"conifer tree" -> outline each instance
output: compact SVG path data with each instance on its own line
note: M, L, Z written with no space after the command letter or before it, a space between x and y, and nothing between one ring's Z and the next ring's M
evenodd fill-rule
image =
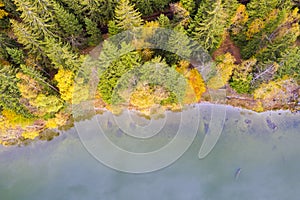
M195 1L193 0L180 0L180 2L184 8L188 11L189 11L189 14L193 14L194 10L196 5L195 6Z
M70 45L66 44L64 44L61 42L53 38L45 38L45 42L43 42L44 47L43 48L44 51L56 69L64 68L65 69L69 69L73 71L74 71L78 70L81 64L81 62L79 58L76 54L72 52Z
M158 17L157 21L159 22L160 27L166 28L170 28L170 21L168 17L163 14L162 14Z
M215 0L217 1L209 0L203 0L200 5L198 9L197 13L194 19L189 28L192 33L192 35L206 50L211 51L215 50L220 45L223 36L226 30L226 26L227 18L226 13L224 13L223 7L222 0Z
M70 13L57 3L53 3L54 13L55 11L55 16L60 26L68 36L74 37L80 35L82 31L82 27L78 20L76 18L74 14Z
M116 23L115 20L110 20L108 23L108 30L109 36L112 36L118 34L120 30L119 29L119 28Z
M19 64L24 63L24 55L22 51L18 49L14 48L11 48L7 47L6 50L9 55L14 63Z
M71 10L75 13L77 17L81 17L84 13L82 12L83 10L83 6L81 2L83 1L79 0L58 0L66 6L63 7L68 8Z
M110 42L104 42L103 49L99 57L100 61L100 69L104 70L99 78L99 82L98 89L103 99L106 103L112 103L112 95L115 87L119 79L127 72L137 66L139 66L140 60L140 55L135 51L131 52L127 50L133 48L130 44L122 43L119 50L115 45ZM130 52L124 55L123 52Z
M41 55L42 51L39 41L39 36L35 33L32 32L29 27L22 23L20 23L15 20L11 19L10 21L12 25L12 28L14 33L17 38L18 42L24 45L24 49L29 50L30 53L35 53L33 54Z
M89 39L89 44L92 45L98 45L99 43L102 39L101 33L97 26L97 24L88 18L85 18L84 21L85 21L86 29L87 34L90 36Z
M6 59L7 60L9 56L9 55L6 50L8 48L15 48L13 47L17 46L17 42L14 40L8 37L8 35L4 33L0 33L0 56L2 59Z
M257 18L263 18L267 15L281 3L281 0L251 0L250 3L247 4L247 9L250 17L254 19Z
M51 26L49 22L50 22L52 17L51 12L49 12L48 8L44 8L44 6L38 6L41 4L37 3L35 4L28 0L15 0L14 3L15 3L17 7L17 11L20 11L23 22L26 26L30 27L30 31L36 34L40 37L45 36L54 36L50 29ZM41 13L40 7L45 9L42 16L38 14Z
M142 25L143 21L141 18L141 14L136 10L134 9L134 5L131 5L129 1L130 0L120 0L115 10L115 16L116 24L118 27L120 31L128 30L134 28L134 27L138 27Z
M148 15L152 13L153 13L153 7L152 5L153 1L151 0L136 0L132 1L132 2L143 15Z
M207 83L209 87L214 89L218 89L222 87L227 83L231 76L236 66L235 67L234 61L235 63L235 59L230 53L226 53L226 54L219 56L216 58L217 62L216 68L216 72L215 76L211 77Z
M292 47L287 49L282 53L282 57L280 59L280 66L277 71L275 76L277 79L281 79L285 77L289 77L293 78L298 82L296 83L300 84L300 47Z
M28 111L20 102L21 95L19 90L17 86L18 80L16 77L16 70L15 70L10 66L4 66L0 65L0 94L1 92L0 101L0 109L4 109L11 110L15 112L24 116L30 116L29 112Z
M86 17L87 17L93 21L99 23L103 25L104 24L113 19L114 14L114 10L116 5L118 1L116 0L82 0L84 1L80 1L81 6L82 4L83 10L87 13Z
M168 41L168 49L172 49L173 55L171 58L167 58L167 62L170 63L170 60L173 60L174 64L175 63L181 59L184 59L189 60L191 55L192 51L189 47L191 41L187 35L183 27L180 24L176 26L174 30L176 31L171 34ZM181 57L181 58L179 57L180 55Z
M14 17L18 17L19 15L20 14L16 11L16 7L12 0L2 0L0 1L1 3L2 1L2 6L1 6L0 7L3 7L3 8L0 9L3 9L4 7L5 13L6 12L10 14L10 15ZM1 4L0 2L0 6Z

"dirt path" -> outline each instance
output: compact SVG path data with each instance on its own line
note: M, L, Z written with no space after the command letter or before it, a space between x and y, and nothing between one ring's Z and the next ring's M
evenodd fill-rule
M236 60L235 64L240 64L242 62L242 58L240 53L240 49L234 44L232 40L231 40L229 35L227 35L225 39L219 48L214 52L212 56L213 58L214 59L219 56L226 53L229 53L234 56L235 60Z

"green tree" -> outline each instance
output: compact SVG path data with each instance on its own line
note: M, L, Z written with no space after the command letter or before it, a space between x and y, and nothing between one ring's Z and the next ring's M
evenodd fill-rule
M7 47L6 50L9 55L10 56L12 61L17 64L21 64L24 63L24 55L22 51L22 50L14 48L11 48Z
M247 8L250 18L254 19L257 18L263 18L270 13L270 12L281 4L281 0L251 0L250 3L247 4Z
M35 33L36 34L40 37L45 36L54 36L50 29L52 25L51 24L52 14L53 13L49 12L48 8L45 8L45 5L41 5L41 2L45 2L43 1L36 1L36 3L32 3L31 1L27 0L15 0L14 3L15 3L17 7L17 11L20 11L21 13L22 22L28 27L30 27L30 31ZM40 17L39 13L41 13L42 11L42 15ZM42 8L45 10L40 10Z
M172 49L172 54L169 54L165 57L167 57L167 62L171 64L176 64L179 60L184 59L189 60L192 52L193 51L189 48L191 41L187 35L184 29L181 25L177 25L174 30L176 31L170 35L167 46L169 48L167 49Z
M9 36L5 33L0 33L0 57L3 59L7 59L5 60L9 59L9 54L8 54L6 49L9 48L13 48L17 46L18 46L16 41L8 37Z
M75 13L77 17L82 17L83 14L84 16L84 13L82 11L84 7L81 2L83 1L79 0L58 0L65 5L64 6L64 7L69 9L70 10L74 13Z
M195 10L195 5L196 7L195 2L194 0L180 0L180 2L184 8L188 11L189 11L190 15L191 13L192 15Z
M24 49L29 50L29 53L36 54L34 55L40 56L43 52L41 48L39 37L36 33L33 33L29 27L22 23L20 23L15 20L11 19L10 21L12 25L12 29L14 33L17 38L18 42L24 45Z
M140 12L144 15L149 15L153 13L153 7L152 5L153 1L151 0L133 0L132 2Z
M116 24L120 31L123 31L131 29L135 27L138 27L142 25L143 23L143 19L142 21L141 15L138 11L134 9L134 5L131 5L129 1L130 0L120 0L115 10L115 16Z
M290 77L295 79L300 86L300 48L298 47L292 47L287 49L286 50L286 51L282 53L282 56L280 60L280 66L277 71L275 77L278 79L282 79L286 77Z
M252 74L253 67L256 65L257 61L257 60L253 58L245 61L244 61L238 66L234 69L233 74L230 81L230 86L234 89L239 93L249 93L251 88L251 82L253 77Z
M87 13L86 17L87 17L93 21L99 23L103 25L108 22L108 21L113 19L114 14L114 10L116 5L118 1L116 0L84 0L80 1L81 6L82 4L83 10L83 11Z
M98 27L97 28L97 24L88 18L86 18L84 19L86 27L86 31L89 36L89 40L88 41L89 45L98 45L99 43L102 39L101 33Z
M226 13L224 13L223 7L222 0L215 0L217 1L209 0L203 0L201 2L196 15L193 21L190 25L189 28L192 35L202 46L202 47L211 52L219 47L222 41L222 38L226 30L226 26L227 18Z
M105 42L102 51L100 55L100 66L103 71L101 74L99 82L98 89L103 100L107 103L112 104L112 95L115 87L118 81L125 73L139 65L141 59L139 53L135 51L127 51L129 50L133 50L133 48L130 44L122 43L120 50L113 44L109 42ZM122 52L131 52L125 54Z
M170 21L168 17L163 14L162 14L158 17L157 21L159 22L160 27L166 28L170 28Z
M10 66L4 66L0 65L0 94L1 92L0 101L0 109L12 110L13 111L24 116L31 116L28 111L23 104L20 103L21 94L17 86L18 80L16 77L16 70L14 69Z
M70 39L76 39L82 32L82 27L81 25L74 14L70 13L66 10L59 4L54 2L53 5L54 10L55 14L55 18L56 18L60 26L64 31L67 35L68 36L72 38Z
M108 23L108 30L109 36L112 36L118 34L120 32L119 28L114 20L110 20Z
M51 61L53 65L56 69L64 68L65 69L69 69L73 71L74 71L78 70L81 65L81 61L78 55L72 52L72 50L69 44L63 44L62 42L57 40L53 38L45 38L45 42L42 44L44 45L43 49L46 54Z

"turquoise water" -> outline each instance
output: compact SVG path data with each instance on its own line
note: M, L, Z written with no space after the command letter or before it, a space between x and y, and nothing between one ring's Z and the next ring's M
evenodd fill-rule
M60 131L60 136L55 138L51 142L38 141L24 147L0 147L0 200L21 199L26 200L69 199L74 200L78 199L129 200L141 199L194 200L249 200L268 200L299 199L300 175L299 171L300 167L300 115L282 111L259 114L244 110L227 107L226 120L223 132L216 146L208 156L200 160L197 156L205 134L205 130L210 119L211 105L200 106L201 113L198 133L193 143L183 156L170 166L154 172L141 174L133 174L120 172L107 167L94 158L85 148L81 142L75 128L65 132ZM175 120L165 123L169 127L165 130L171 135L177 128ZM144 149L151 149L168 141L168 136L160 140L153 140L153 146L149 145ZM119 137L118 128L113 124L111 128L112 134ZM96 118L100 121L105 114ZM87 120L79 123L89 124ZM174 119L180 113L174 113ZM87 133L92 127L87 127ZM145 124L148 120L141 120ZM236 174L239 168L241 173Z

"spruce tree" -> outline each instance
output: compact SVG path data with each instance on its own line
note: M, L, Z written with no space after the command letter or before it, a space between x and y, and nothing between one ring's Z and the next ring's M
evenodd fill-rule
M89 45L98 45L99 43L102 39L101 33L98 27L97 28L97 24L88 18L86 18L84 19L86 27L86 31L89 36L89 41L88 39Z
M250 3L247 4L247 9L250 17L253 18L263 18L270 13L270 12L281 4L281 0L251 0Z
M163 14L162 14L158 17L157 21L159 22L160 27L166 28L170 28L170 21L168 17Z
M0 94L1 92L0 101L0 109L12 110L13 111L24 116L31 116L28 111L23 104L20 103L21 94L17 86L18 80L16 77L16 70L14 69L10 66L4 66L0 65Z
M69 44L64 44L60 41L59 41L54 38L45 38L45 40L43 43L44 46L43 49L46 54L51 61L51 62L56 69L68 69L72 71L74 71L78 70L81 64L81 62L77 54L73 53L71 48Z
M106 103L112 103L112 97L115 87L117 84L119 79L127 72L135 67L139 66L141 58L137 51L128 51L128 49L134 49L130 44L122 43L120 50L115 45L110 42L105 42L101 53L99 58L100 62L100 70L104 70L99 78L99 82L98 89L103 99ZM125 52L130 52L126 54Z
M93 21L99 23L103 25L108 22L108 21L113 19L114 14L114 10L116 5L118 1L116 0L84 0L79 2L82 5L83 9L83 11L87 13L86 17L87 17Z
M180 0L180 2L184 8L188 11L189 11L189 14L193 14L194 10L196 5L195 6L195 1L193 0Z
M55 17L57 20L60 26L68 36L74 37L80 35L82 31L82 27L78 20L76 18L74 14L70 13L57 3L53 3L54 13L55 11Z
M12 29L19 43L23 44L25 49L28 50L29 50L29 52L37 55L41 55L43 51L42 52L41 46L39 42L40 38L39 38L38 34L32 32L29 27L22 23L20 23L15 20L11 19L10 21L12 25Z
M226 30L226 26L227 18L226 13L224 13L223 7L222 0L203 0L200 5L198 9L197 13L193 21L190 25L190 31L192 32L192 36L201 44L203 48L211 52L212 51L219 47L223 36Z
M50 22L52 18L51 12L49 12L48 8L45 8L45 5L41 6L38 0L35 4L28 0L15 0L14 3L15 3L17 7L17 11L20 11L21 13L22 22L27 26L30 27L30 31L37 34L41 37L44 36L53 36L55 35L51 32L50 27L51 27ZM41 12L41 8L45 9L44 12ZM43 15L39 15L39 13L43 13Z
M129 1L130 0L120 0L115 10L115 16L116 24L121 31L130 30L128 29L133 29L134 27L138 27L142 25L143 21L141 17L141 15L138 11L134 9L134 5L131 5Z

